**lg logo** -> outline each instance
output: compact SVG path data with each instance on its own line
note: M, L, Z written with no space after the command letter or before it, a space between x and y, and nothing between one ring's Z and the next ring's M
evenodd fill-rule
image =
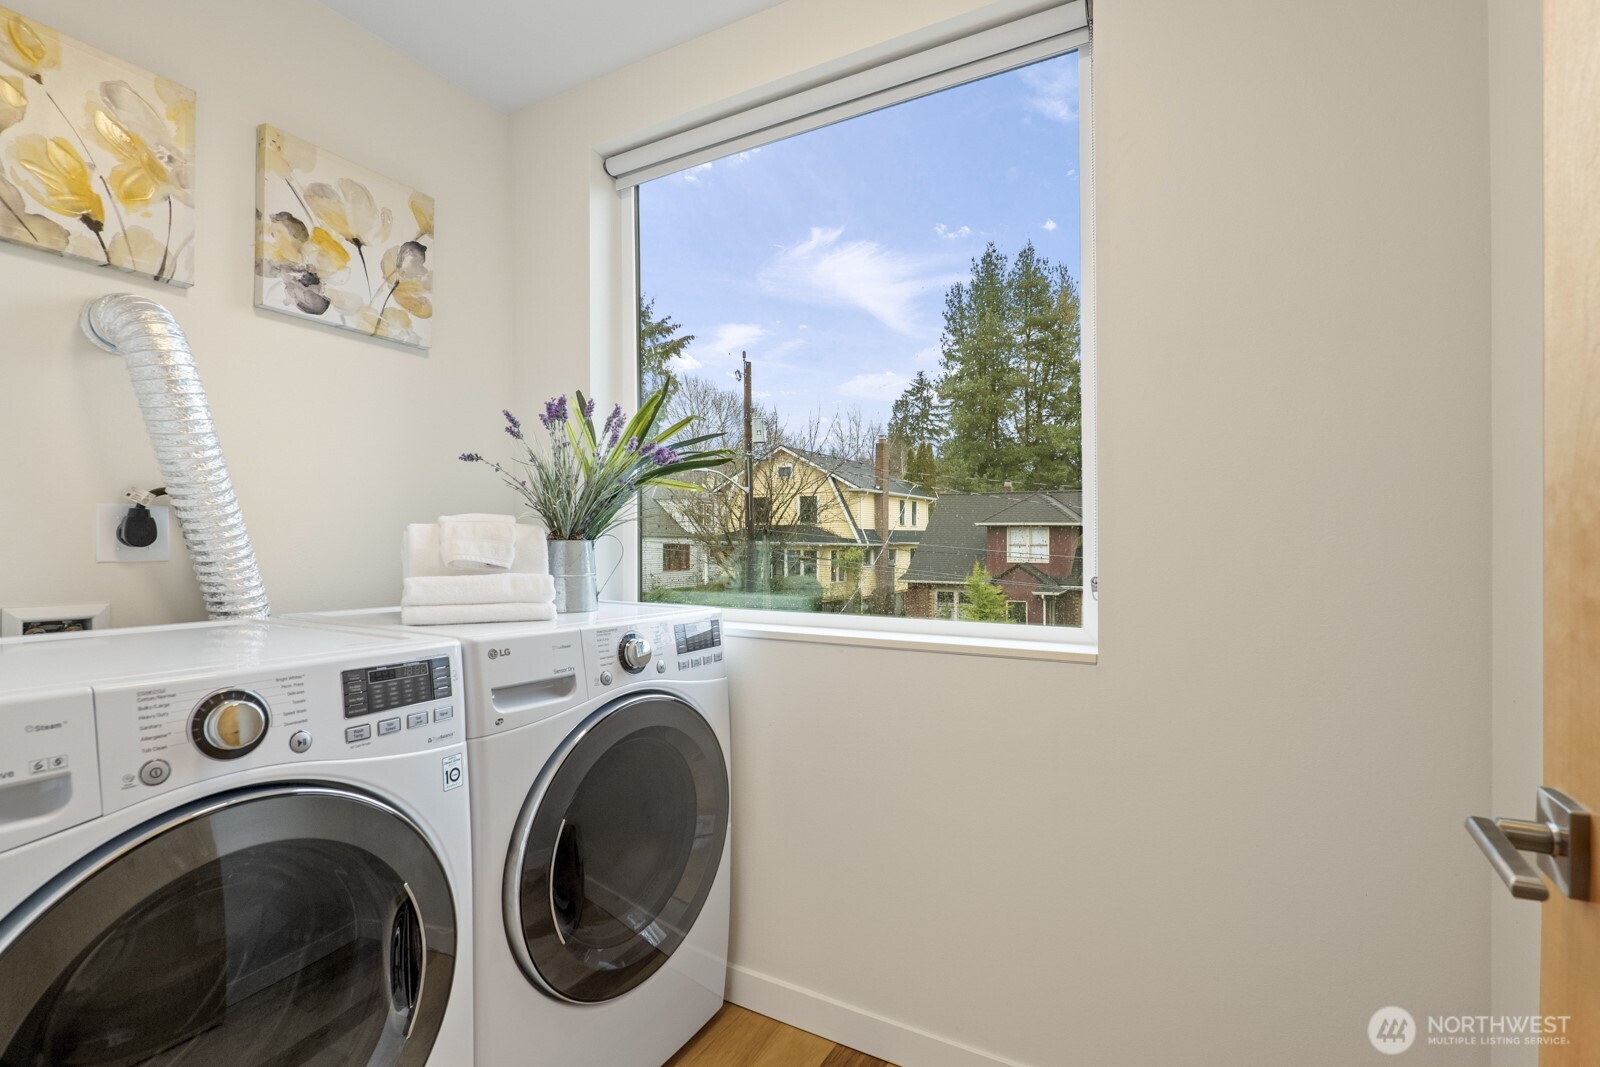
M498 649L492 648L488 650L487 655L490 660L494 660L501 657L508 657L512 654L510 648Z

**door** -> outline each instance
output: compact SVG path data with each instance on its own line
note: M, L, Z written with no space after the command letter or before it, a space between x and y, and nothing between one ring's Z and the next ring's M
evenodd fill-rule
M6 1067L173 1067L223 1063L230 1067L424 1067L450 993L458 932L447 876L421 831L399 811L366 794L334 787L268 785L193 803L116 840L61 875L0 922L0 1065Z
M1545 561L1544 780L1590 809L1600 808L1600 5L1591 0L1547 0L1544 7L1545 102L1544 253ZM1546 1046L1541 1063L1547 1066L1600 1064L1600 895L1592 890L1587 903L1553 892L1542 913L1541 1010L1544 1015L1571 1016L1568 1046ZM1597 886L1591 853L1589 883Z
M598 1003L623 995L653 975L683 943L706 902L722 861L728 825L729 786L724 755L713 729L694 707L667 694L640 694L615 701L590 716L551 759L527 797L512 838L503 888L506 929L513 955L530 982L551 997L577 1003Z

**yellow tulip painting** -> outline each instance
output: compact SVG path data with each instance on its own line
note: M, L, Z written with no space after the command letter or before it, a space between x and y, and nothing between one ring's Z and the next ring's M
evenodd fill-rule
M0 239L184 287L193 285L195 92L119 60L8 7L0 6Z
M258 130L256 306L413 347L430 347L433 315L434 199L351 164L275 127L263 124Z

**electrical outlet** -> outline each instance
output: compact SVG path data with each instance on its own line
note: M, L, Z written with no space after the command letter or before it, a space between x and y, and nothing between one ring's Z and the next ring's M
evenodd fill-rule
M156 525L157 537L151 545L143 548L134 548L123 544L117 539L116 532L123 517L132 505L126 502L117 504L97 504L96 523L96 562L158 562L170 560L169 538L170 508L164 505L156 505L149 508Z

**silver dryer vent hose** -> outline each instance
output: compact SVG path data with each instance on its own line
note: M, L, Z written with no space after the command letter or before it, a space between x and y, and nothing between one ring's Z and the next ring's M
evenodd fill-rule
M114 294L94 300L85 308L81 321L84 332L96 345L124 359L209 614L213 619L263 617L269 614L268 602L252 547L212 421L208 402L184 333L166 308L151 300L130 294Z

